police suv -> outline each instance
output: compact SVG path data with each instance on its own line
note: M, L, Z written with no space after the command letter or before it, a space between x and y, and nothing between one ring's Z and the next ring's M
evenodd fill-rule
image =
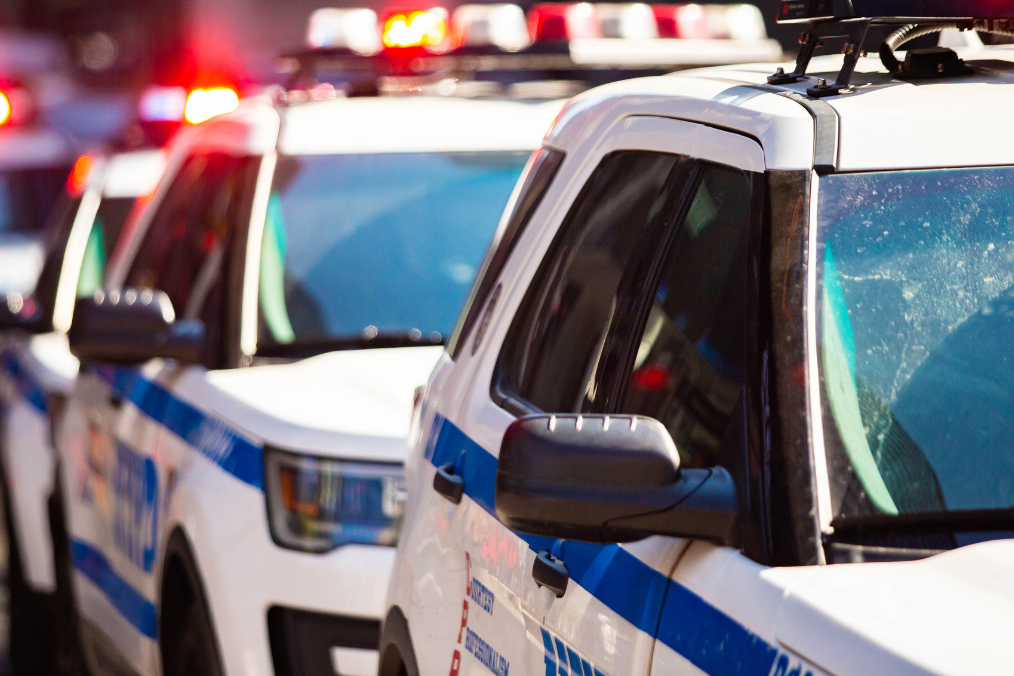
M1014 650L1009 631L1014 603L1014 424L1014 130L1007 119L1014 88L1014 49L982 46L974 32L1009 34L1014 14L997 3L962 2L963 16L939 16L931 4L782 2L781 18L805 23L796 68L771 65L726 67L616 83L585 92L566 105L528 170L447 350L437 364L414 416L407 467L409 499L382 631L380 674L555 676L695 674L817 675L1010 673ZM895 53L908 39L945 29L940 47ZM878 57L862 54L867 31L887 34ZM845 56L811 57L822 42Z
M51 435L76 376L79 364L69 351L66 335L77 296L91 296L100 286L105 265L128 218L139 216L138 198L150 193L157 183L164 163L160 152L153 150L80 156L75 163L39 240L44 254L41 273L28 292L9 291L0 312L0 438L0 463L12 541L13 633L15 668L34 670L73 650L71 634L53 627L61 608L57 600L58 570L54 554L66 556L66 547L55 552L53 544L66 542L59 499L54 499L56 458ZM69 601L68 593L59 600Z
M344 98L328 87L309 92L286 92L287 105L263 96L245 101L235 112L181 131L172 145L165 174L141 219L128 228L110 263L103 289L76 304L68 342L82 364L57 440L85 661L97 673L180 674L374 674L379 626L404 500L402 462L415 389L434 367L516 180L563 101L472 100L444 97Z

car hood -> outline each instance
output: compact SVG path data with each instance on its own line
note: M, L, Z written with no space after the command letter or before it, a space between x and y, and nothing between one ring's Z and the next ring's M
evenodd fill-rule
M443 351L439 346L358 350L328 353L289 364L258 366L207 373L207 382L211 389L212 410L265 443L292 450L344 457L367 457L380 460L403 460L412 411L414 389L425 383Z
M916 562L843 564L815 567L788 584L776 622L776 633L779 643L837 676L928 674L1009 674L1014 672L1014 540L999 540L964 547Z
M0 295L5 295L12 292L27 294L33 291L44 262L44 253L42 243L38 238L8 233L0 235Z

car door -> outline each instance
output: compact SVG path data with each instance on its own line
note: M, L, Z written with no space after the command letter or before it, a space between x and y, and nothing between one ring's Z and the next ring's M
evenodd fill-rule
M70 527L74 562L80 584L76 585L82 616L110 640L119 656L141 672L149 673L158 666L157 637L158 562L166 500L178 462L177 447L167 441L167 426L172 424L169 392L181 369L204 371L224 364L230 352L229 337L238 343L238 330L230 330L230 311L237 296L232 268L239 224L249 215L249 198L258 160L221 153L199 153L186 158L154 214L124 280L124 287L143 287L166 291L179 318L204 321L206 339L205 364L182 366L170 361L154 360L135 369L96 364L83 365L72 410L79 419L68 422L64 444L72 458L76 486L72 486Z
M489 654L506 654L508 643L527 645L525 658L514 660L520 671L558 674L647 673L669 573L688 542L670 538L654 538L622 547L547 540L512 533L496 521L492 507L495 458L504 430L518 415L539 411L566 413L614 411L626 387L647 310L646 283L660 274L663 252L688 218L704 219L718 206L691 199L703 179L701 158L715 156L756 172L764 166L761 149L750 139L685 122L636 115L623 120L569 175L565 163L558 191L549 190L547 210L537 218L527 246L546 253L542 260L517 260L506 265L503 286L489 296L487 314L497 315L495 295L501 294L502 315L482 318L485 345L472 364L473 373L463 408L455 413L451 433L432 434L434 465L446 460L445 452L461 455L466 494L480 497L467 504L461 545L470 573L472 590L479 581L494 599L500 592L513 613L468 612L463 666L483 662ZM533 566L541 549L566 564L571 579L561 599L532 580Z

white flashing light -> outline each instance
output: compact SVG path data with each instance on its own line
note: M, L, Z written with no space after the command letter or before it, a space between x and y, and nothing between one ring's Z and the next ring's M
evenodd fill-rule
M192 124L198 124L219 115L231 112L237 109L239 105L239 97L235 90L227 87L215 87L207 89L196 89L191 92L186 101L184 116L187 121Z
M600 4L596 6L601 23L603 37L612 38L635 39L654 39L660 37L654 13L649 5L642 3L625 3L623 4Z
M365 55L374 54L380 51L382 46L377 14L374 10L367 8L321 8L311 13L306 40L310 48L344 47Z
M494 45L506 51L517 51L530 45L526 16L521 7L515 4L466 4L457 7L453 12L451 24L456 46L473 46Z
M711 6L716 10L722 10L724 14L724 20L729 38L741 40L760 40L765 39L767 35L763 16L759 8L750 4L737 4L739 5Z
M187 100L187 90L183 87L150 86L143 93L138 105L138 113L141 120L152 122L179 122L183 119Z

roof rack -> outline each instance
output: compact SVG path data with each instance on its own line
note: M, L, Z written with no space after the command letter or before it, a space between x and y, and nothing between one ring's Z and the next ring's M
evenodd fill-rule
M811 22L821 20L868 19L877 24L903 24L928 21L961 21L1014 19L1014 2L998 0L886 0L783 0L780 5L777 18L779 23Z

